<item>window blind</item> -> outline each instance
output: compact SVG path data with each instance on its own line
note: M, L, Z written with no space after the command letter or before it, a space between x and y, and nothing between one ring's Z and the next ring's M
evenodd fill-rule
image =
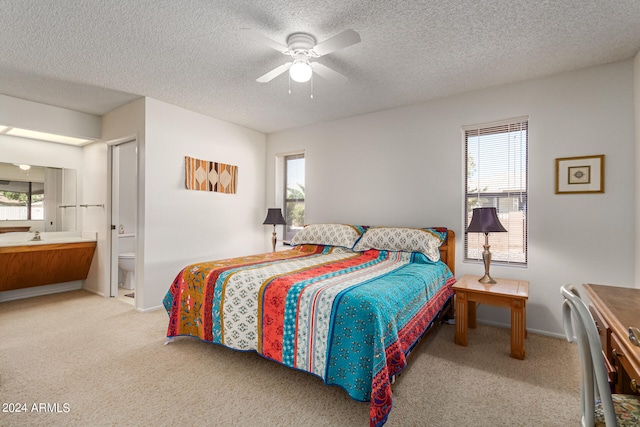
M284 158L284 193L285 197L284 204L284 216L286 223L284 234L284 241L291 240L293 237L304 225L305 191L305 156L303 152L298 154L286 155Z

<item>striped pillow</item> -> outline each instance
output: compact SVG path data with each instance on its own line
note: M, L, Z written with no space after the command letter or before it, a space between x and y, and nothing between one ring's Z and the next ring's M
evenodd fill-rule
M438 262L440 259L440 253L439 249L446 237L446 233L433 229L408 228L400 227L373 227L366 230L363 236L357 243L353 249L355 251L363 251L371 249L394 251L419 252L424 254L433 262Z
M344 224L311 224L307 225L294 236L290 243L292 245L313 244L345 247L351 249L361 236L364 230L362 227Z

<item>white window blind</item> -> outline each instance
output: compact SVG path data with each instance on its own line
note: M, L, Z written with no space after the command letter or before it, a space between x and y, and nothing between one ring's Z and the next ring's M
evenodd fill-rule
M489 240L493 264L527 265L528 159L528 117L521 117L500 122L464 127L465 151L465 211L466 217L465 231L470 222L474 208L483 207L495 207L502 225L507 229L508 233L489 233ZM465 233L464 244L465 260L481 260L484 241L484 235L480 233Z
M295 235L304 225L305 195L305 160L304 153L292 155L286 155L284 158L284 193L285 197L284 204L284 217L286 221L284 236L285 241L291 240Z

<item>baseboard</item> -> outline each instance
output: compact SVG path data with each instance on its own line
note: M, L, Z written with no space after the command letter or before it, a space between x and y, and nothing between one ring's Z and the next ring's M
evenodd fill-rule
M82 289L86 291L102 297L105 297L105 294L96 290L84 287L84 288Z
M156 310L164 309L164 306L162 305L158 305L160 306L156 306L149 308L146 309L138 308L136 306L135 310L142 313L149 312L158 311Z
M59 293L82 289L83 281L72 281L68 282L20 289L0 292L0 302L4 302L21 299Z

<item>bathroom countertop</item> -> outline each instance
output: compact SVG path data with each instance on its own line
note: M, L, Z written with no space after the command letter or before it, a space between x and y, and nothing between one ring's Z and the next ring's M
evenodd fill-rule
M56 244L90 242L95 242L97 239L97 234L92 232L44 232L40 233L40 240L30 240L34 238L34 233L28 232L18 232L14 233L4 233L0 235L0 247L19 246L30 246L52 244Z

